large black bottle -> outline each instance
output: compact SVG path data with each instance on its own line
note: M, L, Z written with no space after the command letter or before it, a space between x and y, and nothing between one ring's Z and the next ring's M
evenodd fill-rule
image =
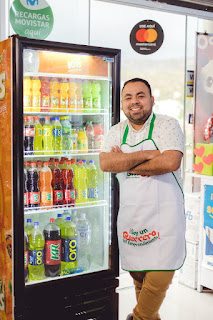
M28 187L29 203L29 207L39 207L40 205L40 192L38 184L39 178L38 170L37 170L35 161L30 164L30 168L28 171Z

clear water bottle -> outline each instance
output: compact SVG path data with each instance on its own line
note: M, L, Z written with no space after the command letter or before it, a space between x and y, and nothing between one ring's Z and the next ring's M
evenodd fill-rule
M91 227L90 223L87 219L85 213L81 213L79 218L77 222L78 234L78 267L79 271L85 271L89 269L91 264Z
M78 218L77 215L77 210L73 210L72 209L71 216L73 223L75 223L77 225Z

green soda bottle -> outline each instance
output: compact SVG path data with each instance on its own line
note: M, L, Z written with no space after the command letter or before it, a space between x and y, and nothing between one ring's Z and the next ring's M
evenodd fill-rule
M28 238L30 234L31 233L33 228L32 219L28 218L30 219L27 219L27 221L24 230L25 228L25 233L26 231Z
M55 151L54 154L61 154L62 152L62 127L60 121L59 122L60 118L59 117L55 117L53 120L52 126L53 142L53 150Z
M34 152L35 150L34 154L37 155L43 155L43 152L40 152L43 150L42 143L42 125L41 125L39 117L34 117L35 132L34 147Z
M29 236L29 267L28 265L29 273L29 281L41 280L44 279L45 275L44 260L44 250L45 240L43 231L39 228L39 222L34 222L34 227L31 232Z
M61 229L62 227L62 226L64 223L65 222L63 218L62 219L62 214L58 213L60 214L57 214L57 219L56 217L55 222Z
M43 146L44 154L48 154L48 153L52 152L53 148L53 141L52 130L52 126L50 122L50 117L45 117L45 121L42 129L43 137Z
M77 269L78 264L77 259L77 234L78 236L77 226L71 221L71 217L67 217L61 229L62 250L61 255L61 275L65 275L74 273Z
M92 112L92 87L91 82L87 81L84 81L83 86L83 102L84 112Z
M101 87L99 82L95 81L93 81L92 86L92 109L94 113L100 113L101 105L101 96L100 91L101 93Z

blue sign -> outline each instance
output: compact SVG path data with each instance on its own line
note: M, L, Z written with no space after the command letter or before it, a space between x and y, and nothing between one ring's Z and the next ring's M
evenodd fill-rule
M208 255L213 255L213 185L205 185L204 188L204 227L206 234L206 247L205 254Z

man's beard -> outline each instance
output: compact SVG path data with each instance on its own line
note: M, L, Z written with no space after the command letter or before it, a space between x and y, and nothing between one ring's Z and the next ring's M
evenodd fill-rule
M129 114L124 113L125 115L128 119L128 120L134 124L139 125L141 125L145 123L149 117L151 113L147 115L145 115L139 118L135 118L133 117Z

